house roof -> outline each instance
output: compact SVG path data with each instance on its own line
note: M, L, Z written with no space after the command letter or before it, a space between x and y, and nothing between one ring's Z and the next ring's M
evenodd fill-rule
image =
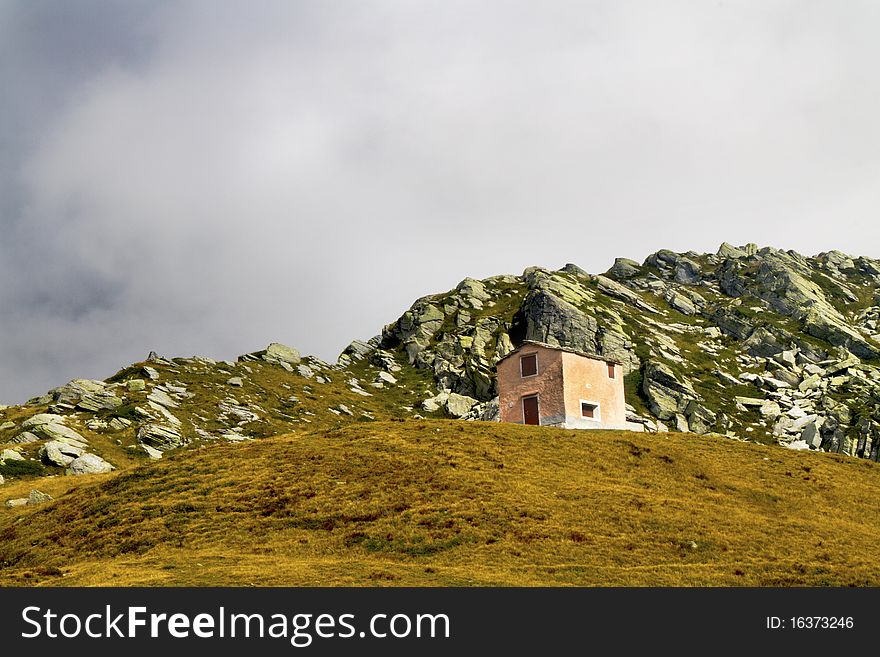
M532 340L524 340L517 348L496 362L496 366L506 359L522 350L524 348L530 346L537 346L547 349L565 352L592 359L620 365L624 365L621 361L617 359L581 351L572 348L560 346Z

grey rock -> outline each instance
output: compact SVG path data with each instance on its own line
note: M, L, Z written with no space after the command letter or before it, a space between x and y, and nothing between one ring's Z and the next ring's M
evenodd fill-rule
M602 275L594 277L598 288L610 296L617 298L637 308L653 313L658 313L659 311L648 303L643 300L639 295L623 285Z
M164 425L153 423L141 425L137 432L137 439L139 443L151 446L163 451L183 446L188 442L175 428Z
M525 318L525 339L537 341L556 346L562 346L590 353L598 353L597 331L599 326L594 318L588 316L571 304L544 291L534 291L528 296L523 305L523 314Z
M753 398L741 396L735 396L735 402L743 406L756 406L760 407L764 405L767 400L758 398Z
M559 271L577 276L588 279L590 278L590 274L584 270L580 267L572 263L568 263Z
M446 392L441 392L433 397L424 400L421 405L423 409L428 412L435 412L440 410L445 404L450 394Z
M162 452L148 444L144 444L140 444L140 448L147 454L149 458L154 460L158 460L162 458Z
M678 293L673 290L669 290L665 298L672 308L686 315L694 315L697 311L693 302L683 295Z
M101 391L94 393L88 393L83 396L76 405L76 408L83 411L96 412L102 410L111 410L120 406L123 404L123 400L109 391Z
M23 432L15 437L11 442L18 444L25 444L37 442L40 440L40 437L35 434L31 432Z
M499 399L496 397L488 401L479 403L471 407L470 411L461 417L462 420L479 421L499 421L500 414L499 405Z
M25 457L21 455L18 451L10 449L4 449L0 454L0 461L8 462L9 461L21 461L25 460Z
M58 441L49 441L41 447L39 454L42 461L50 465L54 465L60 467L66 467L75 459L85 453L83 448L66 444Z
M616 258L614 264L608 272L612 276L619 279L628 279L638 275L642 272L641 265L636 261L625 258Z
M680 258L675 262L674 276L674 280L679 283L689 285L695 285L700 283L702 279L702 270L699 264L694 261L687 258Z
M814 419L805 426L801 434L800 439L812 448L818 449L821 444L822 438L820 430L821 424L818 419Z
M65 420L65 417L60 415L46 413L42 413L33 416L24 421L21 426L22 429L28 429L46 424L64 424Z
M143 392L146 388L146 382L142 379L132 379L126 382L127 388L129 392Z
M17 507L24 506L28 504L28 498L15 498L6 500L5 505L8 508L12 508Z
M473 305L473 299L481 302L489 300L491 297L487 292L484 284L480 281L468 278L466 278L456 287L456 291L462 296L470 300Z
M459 418L464 416L479 402L476 399L455 393L450 393L446 401L446 410L451 416Z
M75 379L60 387L50 391L53 401L62 403L75 405L78 402L85 396L103 392L107 385L102 381L82 379Z
M784 351L785 347L777 338L774 334L764 327L758 327L752 333L744 342L743 344L749 354L753 356L768 357L778 354Z
M745 251L735 247L724 241L717 251L717 255L727 258L734 258L736 259L749 257Z
M118 417L114 417L109 421L108 426L111 430L116 431L120 431L125 429L131 426L132 422L126 418Z
M643 369L643 390L648 400L650 409L655 416L664 421L675 419L677 414L683 414L690 402L695 400L697 396L690 384L679 380L669 367L658 361L647 361Z
M699 434L704 434L712 431L717 421L717 414L706 407L694 401L690 401L686 407L687 419L687 423L690 431Z
M181 405L171 397L166 391L161 389L161 387L155 387L147 397L148 400L163 407L171 409L173 408L177 408Z
M243 383L241 377L232 377L227 380L226 384L235 387L242 387Z
M301 364L296 366L296 370L299 375L305 378L309 379L313 377L314 373L312 369L306 365Z
M44 424L33 427L33 433L40 437L53 441L61 441L76 445L85 445L88 441L79 433L63 424L57 423L51 423L49 424Z
M48 502L54 499L49 495L41 491L34 489L32 489L29 493L27 500L27 505L36 505Z
M771 420L780 416L782 412L780 406L777 402L768 400L761 405L760 410L761 415Z
M86 453L72 461L66 470L66 474L71 475L97 474L109 472L115 469L111 464L94 454Z
M375 379L375 382L385 384L394 385L397 383L397 379L393 375L389 373L384 371L379 371Z
M268 363L279 364L285 363L291 366L298 364L301 359L299 351L291 347L280 343L271 343L266 349L249 355L253 359L261 359ZM240 357L239 361L247 358Z
M345 356L354 361L362 360L368 357L375 349L375 347L366 342L358 340L354 340L344 349L340 357Z

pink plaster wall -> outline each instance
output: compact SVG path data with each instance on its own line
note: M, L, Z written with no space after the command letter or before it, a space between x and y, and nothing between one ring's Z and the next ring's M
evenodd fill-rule
M600 407L600 421L603 426L624 427L626 423L626 417L623 369L621 365L615 364L615 379L608 377L608 365L606 361L589 358L566 352L560 352L562 361L564 381L564 402L566 415L572 418L581 419L581 400L598 403Z
M522 397L538 393L539 399L539 416L541 424L552 424L554 419L558 422L564 421L565 411L565 399L563 391L563 352L534 345L527 345L497 365L497 383L499 394L499 413L501 422L523 423ZM522 378L520 371L520 356L537 353L538 372L537 376Z

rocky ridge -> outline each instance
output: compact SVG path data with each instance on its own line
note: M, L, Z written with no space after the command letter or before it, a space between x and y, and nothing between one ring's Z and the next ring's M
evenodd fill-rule
M213 442L234 442L361 421L431 417L494 420L498 412L493 365L525 339L531 339L607 356L623 363L631 419L651 431L676 430L835 452L878 461L880 436L880 262L832 251L808 258L791 251L723 244L716 254L678 253L662 249L641 263L620 257L603 275L592 275L572 264L555 271L531 266L520 276L497 276L480 281L466 278L454 290L420 298L402 316L369 341L353 341L332 365L277 343L229 362L202 357L166 359L153 354L104 381L74 380L20 406L0 407L0 477L99 474L144 460L161 458L166 451Z

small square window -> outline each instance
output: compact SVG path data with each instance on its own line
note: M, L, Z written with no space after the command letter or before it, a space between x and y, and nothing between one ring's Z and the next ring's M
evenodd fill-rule
M615 364L613 363L607 363L608 371L608 377L612 379L616 378L616 371Z
M585 402L581 403L582 416L588 418L595 418L598 405Z
M521 376L524 377L533 376L537 374L537 354L523 355L520 360L521 366Z

